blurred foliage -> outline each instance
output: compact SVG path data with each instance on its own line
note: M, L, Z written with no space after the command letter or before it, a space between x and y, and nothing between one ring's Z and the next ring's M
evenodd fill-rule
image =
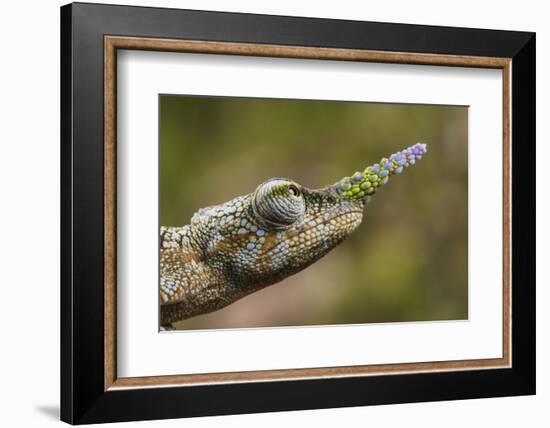
M322 187L377 161L381 158L420 141L428 143L428 152L422 161L380 191L366 207L363 224L349 239L319 261L300 273L245 298L219 311L178 323L177 328L216 328L466 319L468 315L468 242L467 107L343 102L178 96L162 95L160 99L160 216L162 225L185 225L198 208L224 202L238 195L252 192L258 184L271 177L288 177L310 188Z

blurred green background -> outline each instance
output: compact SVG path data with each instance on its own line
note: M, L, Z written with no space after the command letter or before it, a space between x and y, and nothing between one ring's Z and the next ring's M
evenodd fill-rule
M258 184L271 177L288 177L309 188L323 187L419 141L428 143L428 151L423 160L397 177L375 195L365 210L363 224L350 238L306 270L213 313L196 317L176 324L179 329L228 328L351 323L367 323L466 319L468 315L468 270L467 107L343 102L161 95L160 101L160 225L175 226L187 224L195 211L202 207L222 203L238 195L252 192Z

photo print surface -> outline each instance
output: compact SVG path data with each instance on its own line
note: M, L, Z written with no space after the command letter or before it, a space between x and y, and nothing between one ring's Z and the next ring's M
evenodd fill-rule
M159 95L160 202L159 294L160 330L186 330L457 320L468 319L468 107L335 101Z

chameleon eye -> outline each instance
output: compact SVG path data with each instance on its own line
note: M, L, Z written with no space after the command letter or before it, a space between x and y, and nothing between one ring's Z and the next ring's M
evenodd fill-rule
M301 196L301 192L300 191L294 184L290 184L288 187L288 190L291 195L295 197L297 197Z
M284 179L272 179L261 184L255 191L252 196L252 208L257 219L264 227L279 228L286 228L304 217L305 205L303 198L301 198L301 191L297 185ZM289 193L294 196L289 198Z

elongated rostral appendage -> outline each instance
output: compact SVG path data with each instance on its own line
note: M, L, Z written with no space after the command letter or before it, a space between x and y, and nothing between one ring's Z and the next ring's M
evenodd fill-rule
M341 191L344 197L352 199L361 199L375 193L377 188L386 184L392 175L401 174L405 168L407 168L419 161L427 151L426 144L422 143L418 143L399 152L393 154L387 158L382 158L380 162L366 168L361 172L356 172L350 177L346 177L336 184L337 189Z
M419 161L426 152L426 144L418 143L412 146L333 184L319 189L310 189L286 178L272 178L261 184L250 194L239 196L225 203L200 209L193 216L189 225L178 227L160 227L160 280L161 326L169 328L171 323L222 308L253 292L282 280L304 269L322 257L344 240L361 224L365 204L378 189L389 181L390 177L400 174L407 168Z

